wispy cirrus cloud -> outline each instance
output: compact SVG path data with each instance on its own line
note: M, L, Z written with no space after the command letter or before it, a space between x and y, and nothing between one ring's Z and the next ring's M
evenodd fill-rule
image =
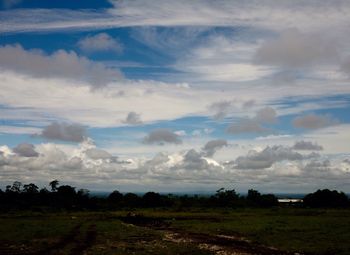
M271 29L278 29L292 27L301 28L305 30L327 28L341 25L349 21L348 13L350 6L347 1L335 1L330 6L330 1L314 2L277 2L269 0L248 2L221 0L214 3L210 1L184 1L151 1L140 0L136 1L110 1L115 7L99 12L84 10L54 10L38 9L24 11L20 10L2 11L1 16L1 32L12 32L69 29L97 29L113 27L140 26L238 26L253 26ZM328 17L326 22L324 16Z

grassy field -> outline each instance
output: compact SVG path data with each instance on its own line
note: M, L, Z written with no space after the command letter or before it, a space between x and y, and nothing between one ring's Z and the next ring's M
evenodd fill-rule
M282 208L276 209L198 210L187 211L155 210L138 210L133 212L138 220L134 225L126 220L134 217L125 217L129 211L107 212L99 212L51 213L47 214L37 213L24 213L4 214L0 215L0 254L147 254L215 254L215 251L208 249L202 249L198 242L181 242L168 240L165 236L170 233L176 233L182 236L188 236L213 240L219 235L232 236L236 238L243 237L251 241L249 245L261 245L272 246L286 252L297 252L309 254L350 254L350 210L326 210Z

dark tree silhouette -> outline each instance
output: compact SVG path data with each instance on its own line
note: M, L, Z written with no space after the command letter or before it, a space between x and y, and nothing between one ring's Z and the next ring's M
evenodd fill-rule
M272 194L267 194L261 195L258 191L251 189L249 190L246 198L248 203L252 206L267 207L277 206L278 204L278 200L276 196Z
M140 197L133 193L126 193L124 196L123 200L123 204L127 207L140 207L141 204Z
M68 185L62 185L57 188L57 192L60 196L67 197L74 197L76 194L75 187L72 187Z
M325 189L321 190L317 190L316 192L306 195L303 200L305 206L310 207L345 207L349 206L349 202L348 198L343 192L339 192L335 190L332 191L328 189Z
M108 198L109 202L116 204L122 203L121 202L123 199L123 194L118 191L119 190L115 190L110 194L109 194Z
M142 198L142 202L145 207L158 207L163 205L162 201L162 197L159 193L151 192L146 192Z
M6 188L6 192L19 193L21 192L22 183L18 181L15 181L12 185L11 187L11 185L7 185Z
M237 204L239 200L239 196L234 189L230 190L227 190L223 188L219 188L221 189L217 190L215 195L211 197L211 198L214 203L214 205L222 207L231 207L237 205Z
M52 193L53 192L57 191L57 188L59 184L59 181L58 180L54 180L49 183L49 184L51 188Z
M261 196L261 194L256 190L250 189L249 191L248 189L247 200L250 202L254 204L258 204L260 200Z
M23 186L23 192L31 194L34 194L40 192L37 190L39 190L38 186L34 185L36 184L31 183L29 184L27 184Z

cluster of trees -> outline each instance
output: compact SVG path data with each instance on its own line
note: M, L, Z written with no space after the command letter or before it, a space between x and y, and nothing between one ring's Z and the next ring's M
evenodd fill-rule
M133 193L129 193L123 194L116 190L110 193L108 197L98 197L90 196L89 191L85 189L76 190L76 188L68 185L59 185L59 181L55 180L49 183L50 189L45 188L39 189L38 186L32 183L23 185L19 182L15 182L11 185L7 186L5 191L0 190L0 210L29 209L71 209L82 210L80 209L95 210L114 210L120 208L143 208L152 207L177 208L179 209L191 207L227 207L231 208L240 207L272 207L278 205L278 200L276 196L272 194L261 194L255 190L249 190L247 196L241 196L234 190L227 190L223 188L217 190L215 194L208 196L170 195L172 194L164 195L153 192L148 192L140 196ZM309 207L349 207L349 199L344 193L335 191L325 190L319 190L314 193L308 194L304 199L304 206Z
M350 204L349 199L345 193L334 190L333 191L326 189L322 190L317 190L316 192L306 195L303 200L304 205L308 207L321 207L325 208L346 207L350 206Z
M39 190L38 186L32 183L22 185L21 182L16 181L11 185L6 186L5 192L0 189L0 209L4 210L11 209L29 209L46 207L51 208L64 208L68 209L75 208L89 208L91 200L88 190L84 189L76 190L75 188L68 185L59 185L59 181L55 180L49 183L51 190L44 188Z

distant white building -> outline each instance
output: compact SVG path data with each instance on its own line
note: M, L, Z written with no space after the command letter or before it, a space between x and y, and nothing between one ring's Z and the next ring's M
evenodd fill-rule
M289 198L280 198L282 199L278 199L278 202L283 204L290 203L302 203L303 201L303 199Z

